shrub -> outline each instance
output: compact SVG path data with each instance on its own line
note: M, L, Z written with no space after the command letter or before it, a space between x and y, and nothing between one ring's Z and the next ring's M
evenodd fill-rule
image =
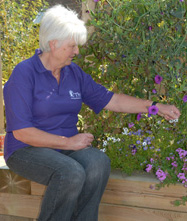
M12 72L12 71L16 64L29 57L33 55L35 48L36 50L39 46L38 34L39 28L39 24L34 23L34 20L38 14L40 12L47 6L47 2L43 0L30 1L28 0L20 0L18 1L14 0L10 1L6 0L2 0L0 4L1 10L0 20L1 38L2 65L3 79L3 84L7 81Z
M91 15L91 19L87 25L94 26L95 30L89 39L88 43L80 49L80 54L76 62L99 83L116 92L130 95L163 103L175 104L181 110L181 117L175 122L172 121L168 122L156 115L138 114L119 114L108 111L104 111L95 117L94 113L84 106L80 115L81 116L80 131L85 131L93 133L95 137L95 146L106 152L111 159L112 168L118 168L130 174L134 171L153 171L161 181L161 183L166 184L180 182L186 185L187 179L187 88L187 64L186 59L187 41L187 28L186 23L187 3L179 0L165 1L161 0L155 1L137 0L101 0L97 2L95 12L87 11ZM180 158L180 150L185 154Z

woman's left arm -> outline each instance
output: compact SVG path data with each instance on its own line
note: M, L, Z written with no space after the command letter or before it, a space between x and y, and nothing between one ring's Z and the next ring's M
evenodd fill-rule
M148 109L152 104L153 102L149 100L145 100L131 96L123 94L114 94L110 101L105 107L104 109L116 112L129 113L148 113ZM180 115L180 110L173 105L172 105L157 103L156 105L158 108L159 109L158 114L159 115L163 117L167 120L171 120L178 119Z

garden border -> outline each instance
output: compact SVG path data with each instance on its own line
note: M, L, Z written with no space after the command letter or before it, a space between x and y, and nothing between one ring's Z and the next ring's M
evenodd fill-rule
M139 173L129 176L117 170L111 172L110 178L101 202L99 213L99 221L137 221L164 221L168 220L183 221L187 220L187 205L177 207L172 204L172 201L176 200L185 195L187 191L181 184L173 185L156 190L153 187L160 182L151 174L143 173ZM0 157L0 218L5 221L9 221L16 220L16 217L24 221L34 221L38 215L43 194L45 190L45 186L29 181L17 175L10 171L3 160L3 157Z

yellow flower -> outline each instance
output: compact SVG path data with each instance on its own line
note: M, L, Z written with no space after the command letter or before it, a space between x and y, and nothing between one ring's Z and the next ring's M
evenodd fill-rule
M157 23L158 27L163 27L164 25L164 21L159 22L161 23Z

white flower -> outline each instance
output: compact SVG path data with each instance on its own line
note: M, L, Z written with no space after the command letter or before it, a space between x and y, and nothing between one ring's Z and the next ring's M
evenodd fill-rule
M173 121L177 123L178 121L178 119L176 119Z
M169 120L169 123L174 123L174 120Z
M102 148L104 149L100 149L101 152L106 152L106 148Z
M115 143L117 140L116 138L112 137L113 142Z
M122 133L123 135L127 135L129 131L128 128L123 128L123 132Z
M106 147L108 143L107 142L107 141L103 141L103 148L105 145Z
M145 146L147 145L147 142L143 142L142 145Z

